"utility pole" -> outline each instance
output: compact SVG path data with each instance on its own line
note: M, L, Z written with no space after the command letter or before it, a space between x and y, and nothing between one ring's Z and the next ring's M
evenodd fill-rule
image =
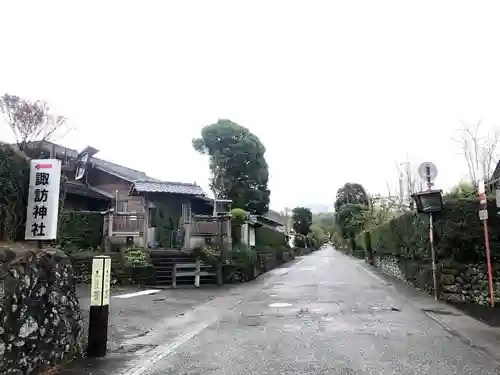
M484 238L486 254L487 261L488 279L490 295L490 303L493 308L495 304L492 271L491 258L491 254L489 236L488 223L487 198L486 196L484 178L482 173L478 185L479 201L480 205L479 210L479 217L483 222L484 234Z

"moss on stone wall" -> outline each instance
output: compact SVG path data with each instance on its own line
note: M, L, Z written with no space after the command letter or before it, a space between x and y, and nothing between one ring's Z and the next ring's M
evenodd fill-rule
M0 246L0 290L4 293L0 293L0 373L26 374L37 373L45 367L51 366L66 358L82 351L81 343L82 319L79 303L76 296L72 265L67 256L62 252L54 249L48 250L35 250L9 246Z

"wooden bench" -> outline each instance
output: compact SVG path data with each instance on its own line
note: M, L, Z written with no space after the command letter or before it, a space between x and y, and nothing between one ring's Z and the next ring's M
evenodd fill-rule
M198 260L194 263L174 263L172 269L172 287L176 287L177 283L177 277L194 277L194 283L195 287L199 287L200 283L200 277L205 276L216 276L216 273L210 272L206 270L211 266L202 264L200 260Z

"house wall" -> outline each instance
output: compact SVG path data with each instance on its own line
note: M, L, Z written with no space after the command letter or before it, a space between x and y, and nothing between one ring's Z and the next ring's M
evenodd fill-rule
M206 239L210 238L210 239L213 244L220 243L219 231L216 230L213 236L202 235L196 234L186 237L186 248L193 249L197 247L204 246L206 243ZM223 222L224 227L223 232L227 233L223 240L224 244L229 247L233 246L232 245L231 229L231 220L227 220Z
M248 223L245 223L241 225L241 242L246 245L249 245L249 227Z
M256 239L255 232L255 227L251 226L249 226L249 237L248 242L249 246L255 247L256 243L255 237Z
M120 178L114 176L95 168L91 168L88 173L87 179L88 185L98 188L115 196L118 190L118 202L126 202L127 212L145 213L145 201L143 196L129 196L129 194L131 183ZM123 209L119 207L120 212Z
M252 225L248 225L250 224L246 223L241 226L241 242L246 245L250 246L255 247L255 227Z

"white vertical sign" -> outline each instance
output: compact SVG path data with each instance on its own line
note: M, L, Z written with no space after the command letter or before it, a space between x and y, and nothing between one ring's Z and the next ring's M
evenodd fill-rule
M61 161L56 159L39 159L30 161L30 176L26 226L25 235L25 240L53 240L57 238L58 213L61 170Z
M91 290L91 295L90 306L102 306L102 300L104 269L104 259L100 257L93 258L92 267Z
M110 296L111 274L111 259L110 257L106 257L104 261L104 269L103 290L103 299L102 304L105 305L109 305L110 301Z
M90 306L100 306L109 305L110 297L111 266L111 258L108 256L97 256L93 258L92 267L91 290L91 297Z

